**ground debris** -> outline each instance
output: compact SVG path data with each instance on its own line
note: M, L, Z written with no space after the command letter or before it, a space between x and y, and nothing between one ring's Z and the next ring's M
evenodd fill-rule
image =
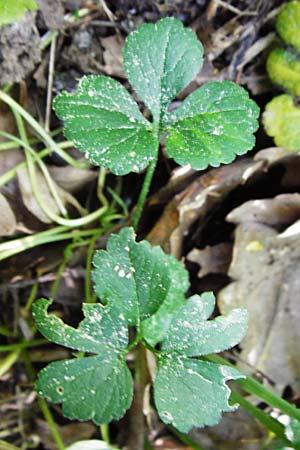
M3 85L15 82L19 82L25 78L34 68L36 64L40 62L41 58L40 37L37 29L35 25L35 21L36 13L32 12L27 12L21 20L10 25L5 26L0 29L0 45L1 49L0 68L0 84Z

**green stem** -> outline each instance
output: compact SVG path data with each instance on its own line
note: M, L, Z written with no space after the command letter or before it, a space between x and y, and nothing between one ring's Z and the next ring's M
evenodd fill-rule
M48 185L50 191L59 209L63 215L67 215L67 211L62 202L60 198L56 188L46 166L42 160L38 159L38 156L34 150L30 147L25 128L23 120L19 113L13 111L21 139L19 139L7 133L2 133L8 135L13 140L17 141L24 148L28 171L29 176L32 190L39 203L39 205L47 216L47 208L44 207L44 203L41 196L39 196L39 192L37 184L36 171L34 162L35 158L43 174Z
M0 440L0 450L21 450L20 448L13 445L9 443L2 440Z
M257 420L261 422L266 428L274 434L281 440L283 441L285 445L291 446L293 445L286 437L284 431L284 426L279 422L266 413L262 410L253 405L237 392L233 390L230 397L233 402L237 403Z
M27 301L26 302L25 307L25 311L29 312L30 310L31 312L31 307L33 303L36 298L38 290L38 282L36 282L32 287L30 293L30 294Z
M50 410L45 400L41 397L37 397L37 401L40 409L41 410L48 425L53 438L56 444L58 450L65 450L65 447L63 441L59 432L57 426ZM22 354L23 356L23 360L25 364L27 371L29 377L31 381L34 381L36 376L30 359L28 354L25 349Z
M146 173L137 203L132 222L134 228L136 231L141 216L146 199L150 188L151 182L153 177L157 162L157 158L155 158L149 165Z
M17 174L18 170L27 167L27 163L28 162L24 161L16 165L0 176L0 187L7 183L14 178ZM36 157L37 157L34 162L38 159L42 159L49 155L52 152L48 149L44 149L37 153L36 152ZM68 141L59 144L61 148L61 149L66 148L72 147L74 145ZM19 147L19 143L17 143L15 139L12 143L17 145L17 147ZM4 135L2 134L5 133L0 131L0 135Z
M38 397L37 401L38 401L39 406L50 429L53 438L59 450L65 450L65 447L62 439L59 432L58 431L57 426L54 420L50 410L45 400L39 397Z
M108 424L103 424L101 425L100 426L101 436L103 441L108 445L110 445L110 441L109 426Z
M247 376L243 379L237 380L234 382L239 386L245 391L252 395L254 395L265 402L269 405L279 410L283 413L300 421L300 409L296 408L288 402L269 390L251 376ZM211 355L206 358L210 361L218 364L227 365L235 367L227 361L221 357L217 355Z
M168 427L172 432L175 436L176 435L179 440L183 443L189 446L189 448L192 448L196 450L204 450L202 446L192 440L189 436L178 431L178 430L171 426L168 426Z
M32 340L28 340L17 343L16 344L0 345L0 353L10 351L19 351L25 348L34 347L42 345L49 344L49 341L45 340L47 339L40 339Z
M96 233L98 233L98 230L91 229L91 230L76 231L64 226L59 226L43 232L37 233L33 235L13 240L0 244L0 261L22 252L29 249L42 245L53 242L57 242L63 240L75 239L76 238L88 236L92 236ZM91 219L90 222L96 219L95 215L90 215L81 219ZM62 231L69 231L65 233ZM89 223L88 220L85 224Z
M86 223L87 216L75 219L69 219L61 217L56 214L49 209L42 196L41 196L36 176L34 164L27 151L25 152L27 161L28 169L32 190L37 201L40 207L47 216L53 221L61 225L64 225L68 227L80 226ZM34 152L27 144L25 140L25 137L22 132L22 142L20 139L20 145L22 145L26 150ZM91 214L96 214L96 219L106 211L106 205ZM60 202L60 200L55 193L55 189L51 189L51 194L55 197L56 201ZM49 184L49 177L44 173L44 174ZM50 180L50 187L52 182ZM64 209L63 205L60 206ZM19 138L13 138L17 140ZM16 117L18 117L16 112ZM42 168L44 168L44 164Z
M16 349L18 350L15 350L10 353L4 358L3 359L0 364L0 377L2 377L14 364L18 359L20 354L21 349Z
M45 144L50 149L55 152L64 160L71 165L75 167L82 168L87 166L80 163L73 158L69 155L61 151L61 149L55 141L51 137L35 119L20 105L17 102L4 92L0 90L0 99L9 106L14 111L20 114L29 125L33 128L36 133Z

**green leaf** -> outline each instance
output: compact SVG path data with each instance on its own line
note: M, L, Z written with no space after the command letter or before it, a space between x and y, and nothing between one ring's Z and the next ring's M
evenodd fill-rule
M203 57L203 48L196 35L189 29L185 28L179 20L172 18L165 18L154 24L144 24L135 32L128 36L124 50L124 68L130 82L140 98L152 113L154 122L158 123L162 115L166 110L171 100L189 84L201 68Z
M295 445L295 448L299 448L300 446L300 421L294 418L292 418L291 417L290 422L286 427L285 432L286 437Z
M50 303L43 299L39 299L33 306L33 314L38 330L46 337L56 343L81 351L93 353L98 355L51 363L40 372L37 383L37 389L38 393L54 403L63 402L63 414L70 419L86 420L91 419L98 424L107 423L114 419L122 417L130 405L132 398L132 378L125 361L124 350L128 343L128 329L124 318L117 312L108 307L104 307L100 304L87 304L83 305L84 318L77 330L65 324L56 316L47 314L47 309Z
M294 105L294 102L292 97L288 95L281 95L272 99L272 101L267 104L263 116L263 123L268 135L274 138L276 145L284 148L290 151L300 151L300 136L299 132L300 126L300 108Z
M65 121L65 134L68 139L73 140L75 144L93 164L109 168L112 172L118 175L123 175L132 171L138 172L145 168L156 155L157 144L151 132L152 126L141 114L135 101L120 83L108 77L90 75L82 78L74 95L64 92L57 96L54 102L54 109L59 118Z
M201 427L218 423L221 417L222 411L232 411L236 407L228 405L228 401L230 394L230 390L225 381L242 378L241 373L232 368L199 360L174 355L172 358L168 357L164 357L159 360L158 371L154 384L154 394L155 402L159 415L164 423L172 425L180 431L186 433L194 426Z
M0 26L12 23L17 21L29 10L37 10L37 3L33 0L0 0Z
M293 95L300 96L300 63L297 57L292 53L288 51L283 49L277 48L270 53L268 57L266 66L267 68L268 74L272 82L290 91Z
M278 33L285 43L293 46L296 50L300 51L300 37L299 33L300 25L300 1L292 1L284 5L276 20L276 28Z
M223 82L211 82L190 94L177 109L167 114L164 118L164 124L169 134L166 140L166 150L169 156L175 159L178 164L189 164L195 169L204 169L209 165L217 167L222 163L231 163L237 155L242 155L254 146L255 139L253 135L258 126L257 120L259 112L257 105L250 99L248 93L242 88L229 81Z
M155 313L167 296L170 284L170 280L167 259L160 247L151 247L147 241L136 243L133 228L123 228L118 235L111 235L107 245L107 250L100 250L96 252L93 260L94 268L92 276L95 283L95 291L100 300L104 303L110 302L119 313L123 315L130 325L136 325L150 316Z
M51 341L57 344L81 351L86 352L105 355L110 352L117 353L128 345L128 338L127 325L124 318L115 310L109 307L105 307L100 304L83 304L82 307L85 319L82 321L77 329L67 325L58 317L52 314L48 316L47 309L51 303L45 299L39 299L33 306L33 315L37 327L44 336Z
M246 313L238 308L226 316L207 321L214 309L215 303L213 293L205 293L200 297L196 295L185 301L184 292L189 286L188 277L183 265L170 256L165 255L159 247L152 248L148 242L136 242L132 228L123 228L119 234L110 236L106 250L97 251L94 260L95 269L93 273L96 291L104 304L83 304L84 319L76 329L63 323L59 317L48 313L49 302L42 298L33 304L33 314L38 330L51 341L79 351L94 354L89 356L51 363L40 372L37 383L38 393L53 402L63 404L63 414L70 419L86 420L91 419L97 424L106 423L123 416L132 401L132 378L125 361L126 353L138 343L144 343L149 349L148 341L152 346L162 340L161 351L154 351L158 361L158 370L154 384L155 401L162 420L173 425L181 431L186 432L193 426L211 425L218 421L223 411L230 411L234 408L228 404L230 391L226 384L228 380L243 377L237 370L195 358L226 349L238 343L244 334L246 326ZM132 341L128 344L128 325L137 325ZM147 321L148 317L156 314L155 321Z
M173 318L162 346L162 351L167 352L176 352L190 357L206 355L223 351L236 345L243 338L247 324L247 313L245 309L234 309L226 316L220 316L213 320L207 322L207 319L213 310L215 302L214 297L212 293L206 293L201 296L196 295L190 298L186 304L178 309Z
M219 421L222 411L230 411L234 408L228 404L230 390L226 385L226 381L244 377L237 370L224 366L192 358L224 350L237 344L245 334L247 322L247 316L245 311L240 309L233 310L228 316L209 321L207 319L214 309L215 300L211 292L200 296L194 296L189 299L186 304L180 307L174 315L167 333L162 345L162 353L159 358L158 371L154 382L155 401L159 414L163 421L171 424L182 432L187 432L194 426L213 425Z
M175 313L181 305L186 303L185 293L188 289L190 285L189 280L188 273L183 264L172 256L168 256L168 266L171 280L169 289L166 297L162 304L154 315L143 321L142 325L143 335L144 339L151 345L154 347L157 343L162 341L170 325L171 320Z

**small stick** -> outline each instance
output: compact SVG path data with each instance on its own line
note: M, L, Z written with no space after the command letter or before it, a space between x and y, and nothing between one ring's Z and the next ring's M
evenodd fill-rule
M56 41L56 34L54 34L52 39L51 42L50 50L49 63L48 82L47 89L47 101L46 105L45 122L45 129L48 133L50 130L50 117L51 113L52 95L53 84L54 70L55 63Z

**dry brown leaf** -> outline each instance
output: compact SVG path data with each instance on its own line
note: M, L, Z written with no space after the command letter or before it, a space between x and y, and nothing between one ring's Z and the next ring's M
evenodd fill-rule
M81 423L76 422L65 425L56 425L65 445L69 445L74 442L82 440L91 438L97 429L95 425L90 422L86 423ZM45 448L53 450L57 450L57 447L53 439L53 437L47 423L42 420L38 419L35 421L36 425L35 433L36 432Z
M282 194L270 199L249 200L229 213L226 218L227 221L233 223L257 222L272 226L280 229L284 226L288 226L300 218L300 194L296 193L292 194Z
M219 293L218 304L223 314L235 307L245 307L249 313L249 325L247 335L241 343L241 360L246 363L239 363L239 367L246 372L258 370L264 373L275 382L275 387L279 393L288 385L292 386L296 392L300 393L300 364L299 353L300 331L299 325L300 319L299 297L300 287L300 261L299 230L295 233L286 233L280 234L270 227L263 224L252 222L247 222L239 225L236 230L233 257L228 276L236 280Z
M208 274L214 273L225 274L227 273L231 259L232 251L232 244L228 243L222 243L212 246L206 246L204 249L200 250L196 248L191 251L187 256L187 260L198 264L201 268L197 274L199 278L201 278Z
M1 213L0 220L0 236L7 236L11 235L15 232L16 228L16 219L14 213L11 208L7 200L4 195L0 193L0 209Z
M20 168L17 172L19 186L22 197L22 200L26 208L36 217L42 222L47 224L52 223L52 220L41 207L33 192L27 168ZM59 215L60 213L58 206L51 193L48 185L44 177L40 171L36 169L36 176L39 193L48 210L53 214ZM61 188L53 181L55 187L64 206L69 203L77 207L77 202L72 195Z
M124 40L118 35L116 34L111 36L103 38L101 40L102 47L104 48L103 56L104 62L104 68L107 75L112 76L120 77L125 79L126 77L125 73L123 69L123 59L122 52L124 45Z
M87 184L96 178L97 178L97 172L92 171L92 170L76 168L71 166L57 167L59 166L49 166L48 169L51 175L54 180L60 187L68 192L74 193L78 191Z
M58 30L62 29L64 20L64 9L61 0L57 0L54 2L51 0L36 0L40 12L47 28L49 29Z
M195 222L199 222L199 230L204 222L204 221L214 209L218 205L223 201L226 196L238 186L246 181L244 175L247 170L255 165L255 162L247 159L237 161L233 164L214 169L198 178L187 188L180 194L180 201L178 206L179 218L179 226L171 233L170 242L171 253L178 258L182 256L182 246L184 237L188 234L190 229Z
M244 409L240 408L232 413L225 413L220 421L217 425L200 429L195 428L190 432L190 436L206 450L234 450L261 450L266 437L266 430L249 414Z

